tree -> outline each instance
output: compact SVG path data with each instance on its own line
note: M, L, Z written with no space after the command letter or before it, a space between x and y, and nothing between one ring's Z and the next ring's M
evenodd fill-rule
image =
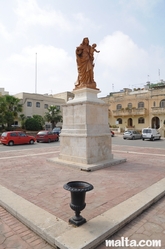
M5 103L4 98L0 96L0 124L4 129L5 120L4 115L5 107Z
M61 112L57 106L54 106L52 105L46 109L49 111L45 113L45 120L49 122L51 122L52 126L52 130L55 126L56 128L56 124L59 122L62 122L62 117Z
M40 125L36 119L32 118L27 118L25 122L25 126L26 130L35 131L39 131L41 129Z
M33 115L33 117L38 123L40 127L40 129L43 129L44 123L45 125L44 118L40 115Z
M24 130L25 126L26 116L24 114L20 114L21 126Z
M0 106L1 120L0 122L3 122L2 125L7 124L7 127L12 127L10 126L14 123L14 119L17 118L18 118L18 113L22 112L22 104L20 104L20 99L17 98L13 96L7 95L3 95L5 96L0 97Z

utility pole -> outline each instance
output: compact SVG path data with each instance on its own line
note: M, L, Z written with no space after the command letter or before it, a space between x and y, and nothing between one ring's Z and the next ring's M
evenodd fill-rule
M35 63L35 93L37 93L37 54L36 52Z

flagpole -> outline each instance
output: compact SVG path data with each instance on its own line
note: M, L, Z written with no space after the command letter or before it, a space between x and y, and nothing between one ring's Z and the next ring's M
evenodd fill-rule
M35 63L35 93L37 93L37 54L36 52Z

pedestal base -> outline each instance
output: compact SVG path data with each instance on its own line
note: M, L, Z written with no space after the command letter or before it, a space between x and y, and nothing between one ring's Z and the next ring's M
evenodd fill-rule
M113 159L113 155L111 151L111 135L108 123L108 104L101 100L97 98L97 94L101 91L88 88L84 88L74 91L75 97L73 100L68 101L66 105L63 106L63 126L62 131L60 135L60 153L58 159L55 159L55 162L65 165L73 166L74 167L78 167L82 170L91 171L119 163L121 162L121 159L117 160Z
M86 219L84 218L80 215L79 217L75 216L73 216L73 217L69 219L69 223L75 225L75 226L79 226L85 223L86 223Z
M94 164L86 164L78 163L70 161L62 160L56 157L57 158L52 158L48 159L49 162L54 163L60 164L60 165L65 167L65 166L80 170L89 172L94 171L105 168L110 167L114 165L117 165L126 162L126 159L124 158L114 158L110 160L102 161L99 162Z
M89 89L89 88L74 90L75 98L67 103L68 104L63 106L63 126L62 131L60 135L60 152L59 159L76 163L90 164L105 160L109 160L113 158L113 156L111 153L111 135L110 130L108 124L108 105L103 101L98 99L97 96L98 90Z

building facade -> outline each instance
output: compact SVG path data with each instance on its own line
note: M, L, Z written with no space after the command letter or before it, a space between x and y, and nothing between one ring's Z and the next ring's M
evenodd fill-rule
M143 89L135 89L133 90L126 88L119 92L110 93L110 95L104 98L102 98L105 102L109 104L109 123L111 127L119 127L121 132L122 132L128 129L133 128L141 131L144 128L149 127L158 129L161 134L161 136L165 137L165 83L161 84L152 84L148 83Z
M7 95L9 95L9 92L7 90L6 92L4 88L0 88L0 96Z
M24 114L26 118L27 117L33 117L33 115L39 115L43 117L45 116L45 112L47 112L47 108L52 105L57 106L60 111L61 109L61 114L62 112L62 105L66 103L64 99L60 98L56 98L51 95L46 94L42 95L43 94L29 93L22 92L17 94L16 94L13 96L21 100L20 101L20 102L23 106L22 114ZM19 119L15 121L15 125L16 124L20 125L20 121ZM62 125L60 124L59 124L60 126Z

